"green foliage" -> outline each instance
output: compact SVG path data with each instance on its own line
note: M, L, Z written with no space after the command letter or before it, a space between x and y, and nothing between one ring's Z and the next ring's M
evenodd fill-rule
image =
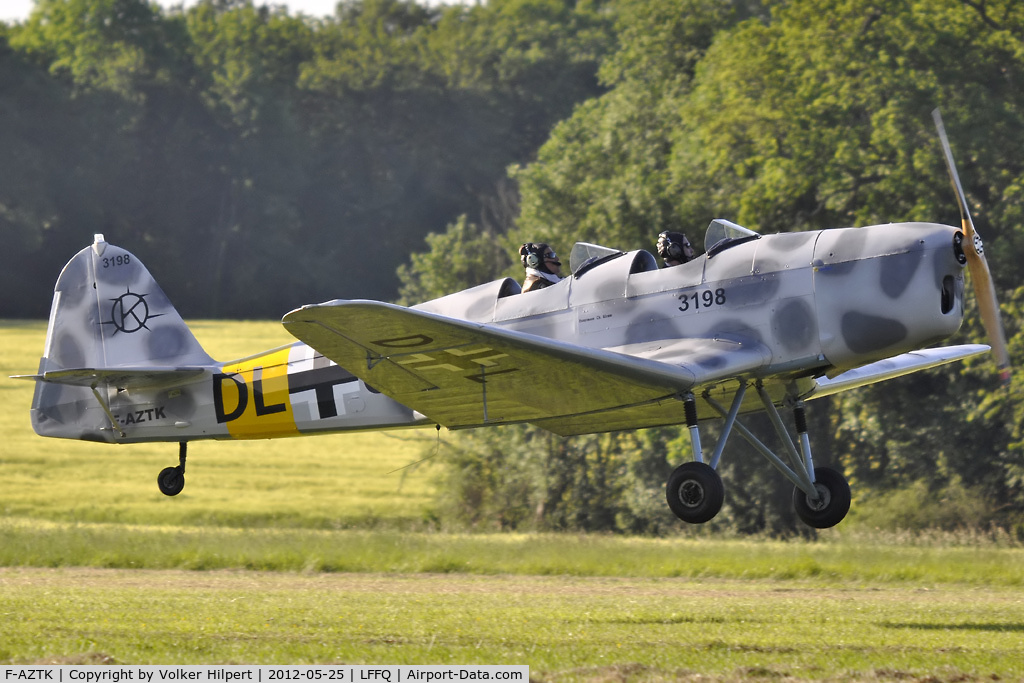
M874 492L860 498L856 511L851 520L851 526L894 531L905 530L913 532L920 532L930 529L953 531L963 529L983 529L995 526L1019 530L1024 529L1024 520L1019 515L1016 520L996 515L991 498L987 497L980 486L968 487L955 475L946 483L940 486L930 486L924 481L918 481L904 487Z
M311 27L298 18L291 17L280 9L273 10L242 4L231 11L222 11L207 1L198 5L180 20L188 31L191 62L197 76L200 95L211 112L222 120L223 126L236 130L243 141L265 128L293 135L286 125L291 122L278 120L297 105L297 83L301 65L311 59L314 33Z
M446 295L464 288L466 283L483 283L497 278L500 272L508 267L509 254L493 233L467 221L463 215L442 234L431 233L425 238L430 251L413 253L408 264L402 264L397 273L402 283L399 304L410 305Z
M642 430L634 433L593 435L566 439L529 426L513 426L459 433L445 443L444 466L438 484L439 503L437 513L442 524L484 530L532 530L555 531L582 530L654 535L678 532L679 526L664 502L664 481L671 471L670 460L681 460L681 442L672 440L675 430Z
M46 66L52 74L81 88L111 91L130 99L137 96L138 87L161 77L159 67L151 61L168 35L158 9L143 0L39 0L27 23L19 29L12 32L12 46Z
M543 241L569 246L575 240L602 242L622 248L650 248L661 230L693 231L693 209L676 201L680 190L670 171L674 135L679 123L679 109L691 87L693 71L716 34L747 15L736 5L714 1L662 0L658 2L621 2L617 7L619 49L602 64L601 76L612 90L578 108L574 116L558 125L532 165L514 171L523 193L522 213L516 234L518 241Z
M770 230L851 225L890 220L940 217L937 207L951 206L944 178L928 111L941 104L948 115L986 118L986 103L976 102L978 113L962 111L963 86L976 82L979 68L993 78L1006 56L1002 50L976 47L993 33L962 3L899 3L883 11L866 2L853 0L838 4L809 1L778 7L769 26L749 21L715 43L699 72L693 98L683 112L689 123L687 133L702 175L707 174L740 222ZM972 37L969 59L963 53L965 32ZM983 99L1001 96L995 91L986 91Z

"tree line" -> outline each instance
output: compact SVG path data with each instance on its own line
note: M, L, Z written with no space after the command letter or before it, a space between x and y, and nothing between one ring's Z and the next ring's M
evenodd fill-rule
M45 316L53 280L66 259L100 233L159 267L158 278L186 317L278 317L300 304L339 297L396 298L396 269L424 245L424 236L464 214L481 223L508 221L506 166L529 161L552 127L582 101L602 92L596 78L597 61L612 39L602 7L551 0L501 0L484 6L427 8L409 0L359 0L341 3L334 17L312 18L242 0L205 0L186 10L164 10L143 0L39 0L28 21L0 31L0 83L4 83L0 128L0 233L14 255L3 272L5 290L26 293L4 299L1 316Z
M204 0L188 10L163 10L142 0L40 0L27 23L0 27L0 229L9 251L0 316L45 317L56 271L98 231L145 259L185 317L276 317L301 304L339 297L419 301L522 270L514 256L521 241L546 241L563 253L578 239L626 249L651 248L660 230L682 230L697 245L710 218L724 217L764 233L912 220L955 223L958 215L928 112L942 107L973 213L997 282L1013 359L1021 358L1019 265L1024 255L1024 10L1011 0L838 0L496 0L472 6L426 7L403 0L343 0L332 17L310 18L243 0ZM1002 526L1024 534L1024 442L1019 377L1008 391L998 390L989 359L984 358L811 403L809 412L816 462L842 467L855 487L854 519L877 525ZM665 508L661 488L670 468L688 458L688 439L678 428L561 439L527 426L453 434L445 439L441 515L446 522L471 526L667 533L679 528ZM742 532L807 533L789 512L790 485L736 441L720 468L727 487L726 507L713 525ZM983 340L973 303L957 341Z

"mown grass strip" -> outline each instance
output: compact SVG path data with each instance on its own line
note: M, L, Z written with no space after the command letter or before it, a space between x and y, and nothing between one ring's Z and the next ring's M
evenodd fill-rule
M291 572L382 572L647 577L651 578L810 579L838 582L866 582L881 581L1013 586L1024 586L1024 549L989 547L914 547L857 543L713 539L652 539L589 535L527 534L480 535L357 530L321 530L229 529L205 527L154 527L112 524L70 524L8 518L0 520L0 566L178 569L244 569Z
M1024 611L1017 588L949 585L930 588L882 583L866 586L829 585L816 581L438 575L322 574L0 568L0 662L9 663L320 663L406 664L527 663L535 681L774 680L1021 680L1024 675Z

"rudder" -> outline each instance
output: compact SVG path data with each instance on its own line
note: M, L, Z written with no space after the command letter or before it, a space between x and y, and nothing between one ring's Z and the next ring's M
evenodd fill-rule
M157 365L165 366L209 364L213 362L202 348L158 284L140 260L128 251L105 242L102 235L97 234L93 244L79 252L64 268L55 286L44 359L54 369Z
M201 346L155 280L140 260L128 251L107 243L98 233L92 245L77 253L63 269L55 286L44 352L40 362L39 375L60 370L158 367L165 368L205 366L215 363ZM77 432L83 412L96 403L91 388L38 381L33 402L33 425L37 433L76 438L89 438ZM86 426L83 432L92 433Z

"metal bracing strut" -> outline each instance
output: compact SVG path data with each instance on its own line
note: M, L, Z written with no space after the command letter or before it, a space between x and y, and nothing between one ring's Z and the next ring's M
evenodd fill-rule
M725 418L722 434L718 441L710 464L713 469L717 469L720 460L729 436L736 421L738 414L746 393L747 385L745 381L741 381L740 385L733 399L728 415L722 413ZM712 403L707 394L704 395L705 400ZM718 406L713 405L718 411Z
M734 398L731 410L727 412L718 402L705 394L704 398L710 406L726 420L716 453L720 457L720 450L734 427L744 439L759 452L789 480L808 495L810 500L817 500L820 495L813 482L814 478L809 442L806 433L806 424L798 421L798 427L803 425L804 429L801 435L801 445L804 449L803 458L799 454L770 397L759 383L757 387L758 394L777 432L792 460L792 467L783 460L753 434L736 417L742 397ZM741 385L738 395L745 391L746 385Z
M808 493L815 492L813 470L808 471L804 460L798 451L778 412L763 385L759 383L756 388L763 405L778 435L790 457L792 465L797 471L798 475L805 486L800 487Z
M126 432L120 428L119 424L116 418L112 413L107 402L103 400L100 394L97 390L98 382L91 384L90 388L99 405L110 422L112 430L119 434L121 438L126 438Z

